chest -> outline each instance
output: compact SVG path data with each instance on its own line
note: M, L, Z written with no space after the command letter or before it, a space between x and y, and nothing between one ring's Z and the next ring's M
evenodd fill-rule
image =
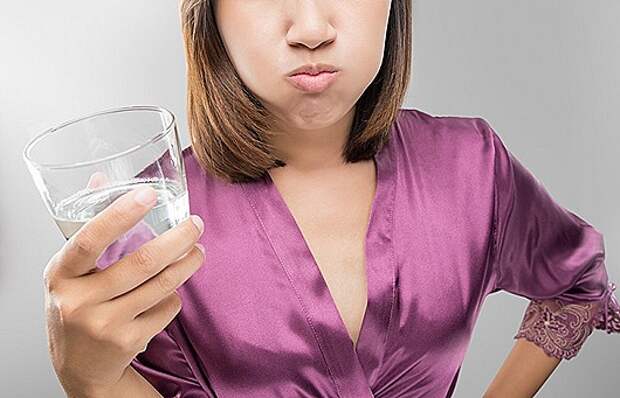
M298 179L294 185L285 179L276 182L279 192L295 220L318 267L350 337L354 343L357 341L366 309L368 297L365 250L365 242L370 211L375 192L374 170L361 170L354 178L332 179L325 181L303 184ZM370 163L369 167L375 167Z
M190 196L195 211L204 214L206 228L202 241L211 250L207 263L182 288L184 308L177 324L182 330L174 333L185 352L195 357L196 368L212 381L219 392L230 388L231 396L339 396L369 397L366 383L375 391L410 391L419 383L419 388L427 388L429 379L420 375L438 376L433 380L450 380L437 373L456 370L472 327L474 310L480 307L474 297L480 290L479 280L489 274L481 268L487 248L488 235L482 227L490 225L489 218L473 217L484 213L443 196L447 185L415 180L432 191L419 192L417 185L396 185L397 172L384 162L380 169L370 229L366 230L374 190L372 174L349 175L345 178L307 178L272 175L273 182L252 183L223 193L219 186L194 189ZM474 233L480 229L471 223L480 222L481 236ZM355 341L356 349L351 349L350 340ZM250 393L248 385L258 388Z

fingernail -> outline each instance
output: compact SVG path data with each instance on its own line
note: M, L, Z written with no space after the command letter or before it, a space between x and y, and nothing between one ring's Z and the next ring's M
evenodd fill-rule
M205 249L203 245L199 243L196 243L195 246L197 246L199 250L203 253L204 256L205 253Z
M139 204L144 205L149 205L155 200L156 196L155 190L148 186L140 186L136 191L134 198Z
M197 227L201 233L203 232L204 224L202 220L199 216L195 215L193 215L190 217L192 221Z

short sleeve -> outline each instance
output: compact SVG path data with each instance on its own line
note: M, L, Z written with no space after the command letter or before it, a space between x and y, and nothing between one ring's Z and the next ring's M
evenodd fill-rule
M197 380L183 353L178 345L165 328L161 332L151 339L145 351L138 354L131 362L131 366L139 373L165 398L208 398L210 397Z
M495 287L492 291L503 290L530 299L517 333L513 338L525 338L541 347L548 355L567 360L575 356L594 329L601 329L609 333L620 333L620 306L614 294L615 284L609 280L605 264L604 236L581 217L557 203L538 179L508 150L499 136L487 122L480 119L492 144L494 156L494 187L493 244L490 264L495 275Z

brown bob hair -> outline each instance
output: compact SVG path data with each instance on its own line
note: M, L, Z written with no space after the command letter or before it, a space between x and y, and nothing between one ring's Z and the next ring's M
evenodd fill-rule
M274 147L270 144L272 135L270 125L273 117L242 81L228 55L217 27L213 6L214 0L181 0L180 12L187 70L187 116L193 154L202 168L210 174L232 183L253 181L264 176L268 169L287 165L284 161L276 156ZM411 0L392 0L387 30L383 62L377 75L356 103L354 119L343 156L347 163L371 159L389 139L389 130L397 115L405 96L409 81L411 62L412 17Z

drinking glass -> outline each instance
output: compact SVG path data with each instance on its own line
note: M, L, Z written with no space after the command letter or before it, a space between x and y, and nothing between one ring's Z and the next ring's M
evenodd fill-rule
M189 204L185 171L175 116L168 110L158 106L126 106L102 111L77 118L48 129L30 140L23 150L23 157L38 190L47 208L65 239L70 239L85 223L112 203L121 195L142 185L150 185L157 193L157 202L139 223L121 236L103 252L97 260L96 267L103 268L132 252L144 243L178 224L189 216Z

